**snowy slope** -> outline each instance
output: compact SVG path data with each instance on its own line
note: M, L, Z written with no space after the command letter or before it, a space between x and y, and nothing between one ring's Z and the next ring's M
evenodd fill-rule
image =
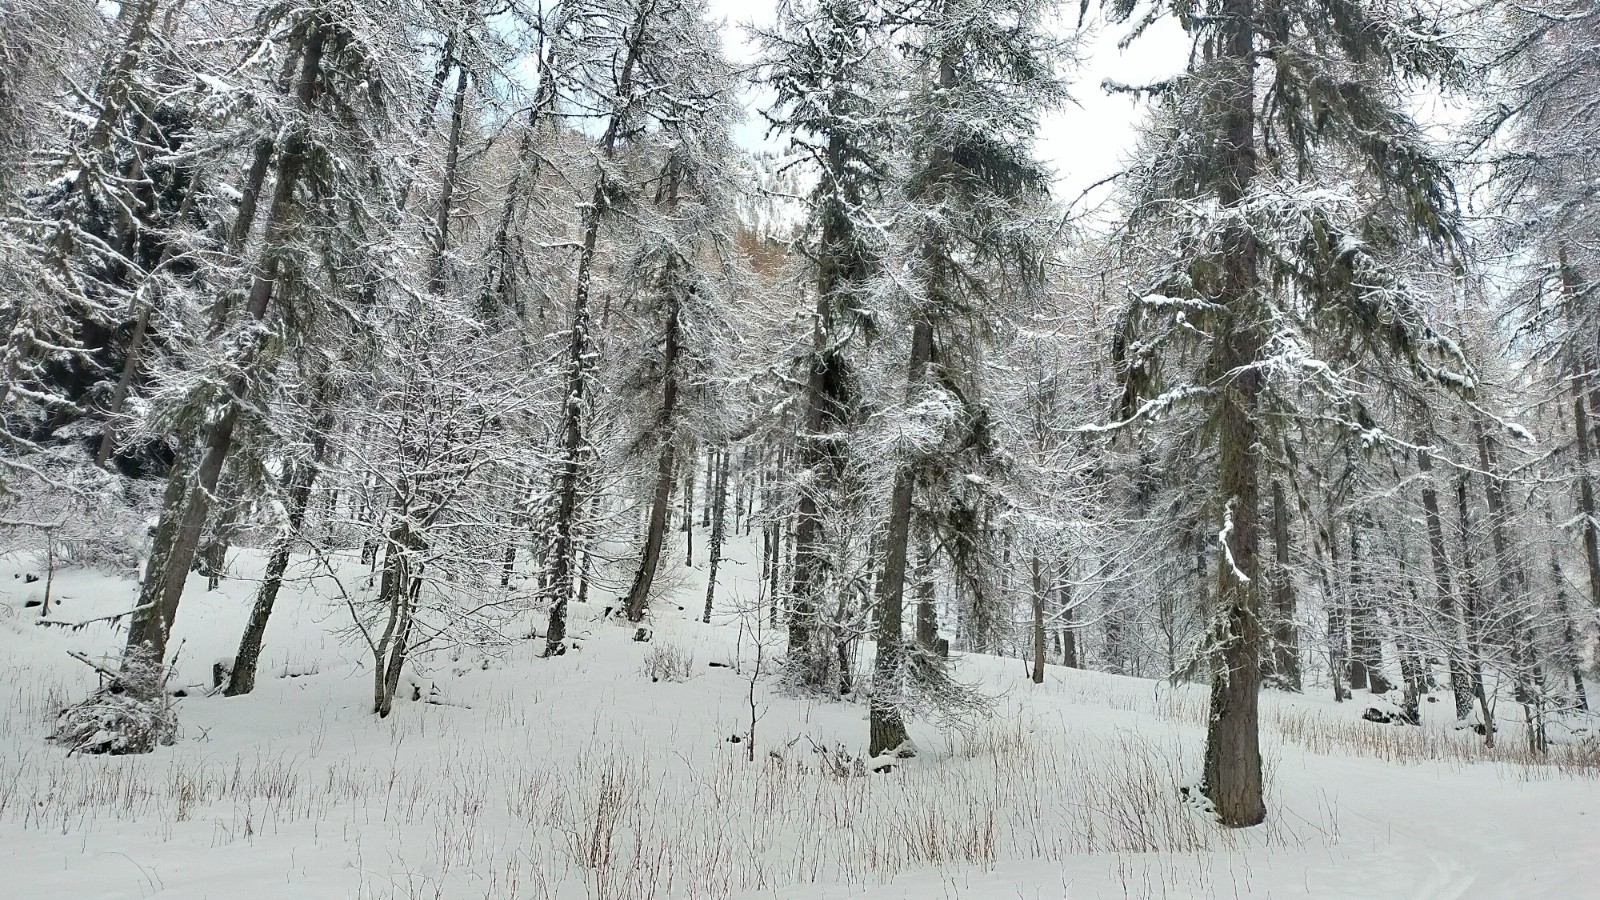
M863 706L786 697L752 675L757 642L769 664L780 636L731 611L702 626L703 571L677 579L672 602L659 603L653 642L635 643L633 628L598 620L607 597L574 611L579 648L559 660L538 660L526 644L493 656L473 651L425 659L416 692L440 702L402 701L388 721L370 716L370 662L337 631L348 622L328 585L306 579L286 587L270 629L257 692L234 700L194 693L182 700L179 744L141 758L72 758L41 740L55 709L91 688L94 674L64 651L111 652L120 637L103 624L76 631L35 626L24 602L43 588L12 577L31 565L15 559L0 571L0 859L10 885L0 896L97 898L666 897L1082 898L1107 897L1519 898L1600 896L1600 786L1593 767L1524 765L1513 746L1486 760L1470 735L1359 722L1360 706L1273 695L1266 701L1271 819L1249 832L1220 832L1176 793L1198 769L1203 691L1052 667L1043 686L1027 682L1021 661L968 657L963 671L996 697L996 716L963 734L912 726L921 756L886 774L857 774L867 732ZM178 624L180 681L205 686L213 659L232 653L262 560L243 550L221 591L193 582ZM58 619L81 620L131 606L132 581L68 571L54 581ZM741 539L720 597L728 610L750 604L758 567ZM687 680L650 679L650 662L689 658ZM749 761L752 695L756 717L754 762ZM1442 717L1447 698L1427 708Z

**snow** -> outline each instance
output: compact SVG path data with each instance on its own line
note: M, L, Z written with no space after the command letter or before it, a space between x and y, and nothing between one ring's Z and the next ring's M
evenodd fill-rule
M1516 723L1503 721L1499 756L1487 759L1472 735L1450 730L1448 694L1424 703L1425 729L1360 722L1367 701L1269 694L1264 700L1271 818L1260 828L1224 832L1178 795L1198 774L1206 696L1203 688L1049 667L1044 685L1029 684L1021 660L967 656L961 671L995 697L995 716L962 734L912 724L916 756L894 760L887 774L867 774L865 707L785 695L765 677L756 680L755 762L747 762L754 633L770 663L782 637L729 610L751 606L760 576L752 539L740 534L731 544L714 623L694 621L705 591L703 569L684 570L679 552L648 643L633 641L635 628L600 619L610 595L571 609L577 650L555 660L536 659L537 641L494 655L467 651L424 659L388 720L370 715L370 660L336 633L345 623L335 590L300 573L279 595L255 694L241 698L205 697L212 661L231 657L264 561L258 551L238 551L218 592L191 580L176 629L178 683L189 686L178 744L141 757L70 757L42 740L55 709L93 687L94 673L65 654L113 652L121 636L103 621L78 630L34 625L24 558L0 566L0 845L9 896L122 898L589 897L909 898L1480 898L1593 896L1600 879L1600 787L1594 767L1522 765ZM132 607L132 579L68 569L55 576L53 618L77 622ZM650 682L646 661L663 650L691 657L688 679Z

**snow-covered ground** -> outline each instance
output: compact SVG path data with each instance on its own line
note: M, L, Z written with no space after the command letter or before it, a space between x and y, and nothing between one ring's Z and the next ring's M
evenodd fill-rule
M111 653L121 638L104 624L77 630L37 627L24 603L44 587L18 577L35 563L14 558L0 568L0 897L104 898L851 898L1093 898L1097 897L1528 898L1600 897L1600 772L1558 747L1559 765L1526 765L1510 722L1494 756L1446 727L1448 696L1434 698L1425 729L1360 722L1361 705L1271 694L1265 702L1271 816L1262 828L1221 831L1177 795L1199 769L1204 691L1050 666L1044 685L1030 684L1021 661L967 656L961 671L995 697L995 716L964 732L912 726L921 755L885 774L863 774L865 708L789 697L753 675L758 643L770 665L781 637L730 611L700 625L705 573L679 570L670 602L658 602L653 641L634 642L634 628L600 620L607 596L574 610L578 649L553 661L535 658L536 645L430 656L388 720L370 715L370 664L364 651L335 633L349 621L330 589L309 580L286 586L269 630L256 693L229 699L194 690L182 701L180 742L143 758L70 757L42 740L56 709L92 688L94 673L65 652ZM208 687L212 662L233 652L263 560L242 550L220 591L192 581L177 625L180 682ZM81 621L131 606L132 581L70 570L55 576L56 619ZM727 607L749 605L758 567L740 540L721 595Z

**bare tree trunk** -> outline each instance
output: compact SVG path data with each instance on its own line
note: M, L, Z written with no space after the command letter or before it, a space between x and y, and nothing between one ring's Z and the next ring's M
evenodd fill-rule
M708 553L708 583L705 606L702 618L703 623L709 623L713 607L717 584L718 570L724 546L726 523L726 502L731 453L727 447L714 456L719 459L713 476L714 490L711 531Z
M1493 747L1495 743L1495 728L1492 709L1489 703L1483 672L1484 650L1483 646L1484 622L1488 612L1484 595L1476 575L1471 538L1472 530L1468 497L1468 474L1462 473L1457 477L1456 492L1460 540L1462 545L1463 617L1465 625L1473 694L1478 702L1482 718L1482 727L1486 747Z
M1047 589L1045 584L1037 551L1033 551L1031 559L1032 612L1033 616L1032 650L1033 654L1031 677L1034 684L1043 683L1045 671L1046 634L1045 623L1045 609Z
M1328 616L1328 643L1330 676L1335 702L1342 702L1349 697L1343 683L1346 659L1346 638L1342 596L1335 586L1339 564L1337 552L1337 525L1330 514L1327 527L1320 530L1313 542L1318 562L1323 601Z
M1431 457L1425 452L1418 455L1419 470L1423 476L1422 498L1439 610L1446 630L1446 646L1447 664L1457 720L1464 719L1471 715L1473 700L1472 680L1464 657L1466 651L1465 626L1454 592L1435 483L1432 474Z
M422 543L411 532L403 500L396 500L396 521L386 540L383 575L380 583L379 600L387 606L387 616L383 633L373 645L374 665L374 712L382 718L390 714L401 671L409 651L409 638L419 586L415 555Z
M668 289L664 342L660 379L662 402L657 429L658 450L656 480L647 521L645 541L638 568L624 603L627 618L635 623L642 619L658 567L666 530L676 466L675 445L677 412L680 311L679 299L675 291ZM675 199L676 185L671 190Z
M1273 623L1274 637L1271 657L1273 679L1280 688L1297 692L1302 689L1302 678L1299 658L1299 642L1296 624L1297 607L1296 594L1290 558L1290 524L1284 489L1281 481L1274 480L1272 484L1273 532L1276 567L1273 587L1274 609Z
M219 507L206 540L197 552L193 567L194 571L207 577L207 590L216 590L225 572L227 554L238 529L238 520L244 510L245 499L240 496L241 491L238 474L234 474L222 480L221 489L214 505Z
M693 514L696 474L698 467L697 452L692 446L685 456L682 510L682 528L685 538L685 564L689 567L693 566L693 544L694 518Z
M1382 655L1376 608L1371 591L1366 589L1360 539L1362 521L1360 515L1350 519L1350 598L1349 603L1350 653L1349 682L1353 690L1367 689L1374 694L1385 694L1391 687L1382 673Z
M938 646L937 612L935 605L935 584L933 576L933 552L931 539L926 528L920 529L918 559L914 573L917 608L915 625L918 645L925 650L936 650Z
M566 366L564 399L560 427L554 532L549 559L549 578L546 590L549 612L544 656L556 656L565 652L567 606L573 598L577 548L575 532L579 507L579 490L590 453L584 430L592 346L589 303L600 227L608 212L614 191L608 168L601 165L589 203L584 210L583 235L576 274ZM636 23L622 63L617 89L619 98L631 96L635 70L642 49L643 29ZM613 109L599 144L602 157L612 157L624 123L625 109ZM649 13L642 7L640 17Z
M518 212L524 203L526 186L537 169L539 160L535 152L535 138L555 103L558 77L544 21L537 20L539 45L534 54L538 76L536 92L518 141L517 157L503 198L495 232L489 242L482 289L483 307L522 311L516 289L516 265L513 248ZM564 22L557 22L557 29L564 27ZM542 302L538 314L543 319Z
M1584 360L1574 353L1571 363L1572 376L1571 380L1576 451L1578 464L1579 510L1584 518L1582 530L1584 553L1588 574L1591 608L1600 609L1600 518L1597 514L1593 476L1595 454L1590 422L1589 398L1591 394L1590 378ZM1567 249L1563 243L1558 252L1559 267L1563 292L1569 299L1578 297L1580 291L1578 275L1568 264Z
M916 462L902 462L895 478L884 533L880 572L876 591L877 645L870 713L869 755L874 756L898 748L909 739L900 709L899 685L905 683L907 659L903 633L904 593L912 517ZM920 394L933 350L933 326L924 315L914 322L907 381L907 401L914 401Z
M286 531L273 548L262 583L259 588L236 655L228 683L223 692L225 696L238 696L250 693L254 688L265 631L290 560L294 540L304 521L318 464L314 461L296 465L289 484Z
M1506 639L1515 673L1516 700L1529 708L1529 722L1536 721L1530 705L1536 703L1542 679L1537 650L1532 641L1532 627L1527 602L1527 576L1519 557L1513 551L1509 534L1510 510L1498 468L1497 453L1480 420L1474 423L1480 463L1485 472L1485 495L1489 516L1491 540L1495 555L1501 605L1506 614L1500 618L1506 623Z

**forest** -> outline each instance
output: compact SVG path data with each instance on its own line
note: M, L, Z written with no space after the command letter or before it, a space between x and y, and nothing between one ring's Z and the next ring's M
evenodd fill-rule
M0 828L37 896L670 897L972 896L1577 897L1600 881L1580 815L1600 812L1600 461L1600 1L1584 0L759 0L466 0L0 0L0 575ZM1455 862L1423 872L1424 847L1475 818L1572 854L1498 865L1460 836ZM185 847L260 841L276 870L256 883L245 852L202 874ZM1092 81L1096 58L1166 53L1169 78ZM1415 842L1358 850L1353 833L1404 821L1408 806L1436 810ZM1114 140L1130 135L1112 174L1074 172L1074 149ZM1091 97L1121 121L1065 131L1058 124ZM1358 877L1367 865L1396 873L1383 888Z

